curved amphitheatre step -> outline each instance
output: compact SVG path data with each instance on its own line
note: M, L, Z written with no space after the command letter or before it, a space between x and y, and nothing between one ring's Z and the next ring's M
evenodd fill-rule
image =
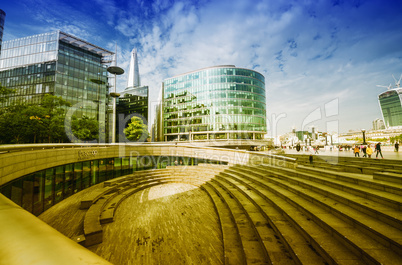
M141 190L157 185L169 183L186 183L198 186L200 186L211 178L208 174L206 176L204 171L203 177L197 177L187 176L192 171L187 169L187 173L179 174L173 170L169 169L154 169L150 170L139 171L127 176L125 176L104 182L104 187L94 192L89 194L81 201L81 205L87 206L83 209L89 208L84 217L84 226L85 246L89 246L102 243L103 231L101 224L112 222L117 208L124 199ZM180 171L186 171L183 166ZM224 169L225 168L221 168L220 171ZM215 172L216 168L212 171Z
M224 191L228 192L231 198L235 200L245 212L250 220L252 225L258 234L262 245L265 247L268 257L268 261L273 264L302 264L300 257L295 253L281 233L278 233L278 229L270 219L267 213L262 208L267 204L262 197L249 196L250 194L248 187L240 187L230 181L217 175L213 181L220 185ZM306 248L303 249L310 255L307 260L309 264L322 264L325 262L320 256L317 261L315 253L305 244ZM284 219L279 215L274 216L278 219ZM291 230L287 229L288 233Z
M299 209L287 201L287 198L279 196L275 191L261 185L253 180L241 180L236 177L231 176L229 177L230 173L223 173L222 177L227 178L233 178L237 186L240 183L246 187L247 193L251 196L258 196L266 201L261 205L263 210L271 220L278 232L284 239L292 249L288 251L293 253L299 258L295 261L299 261L303 264L365 264L346 247L338 242L334 242L333 235L329 233L324 229L313 222Z
M389 214L390 219L399 224L394 224L398 228L402 228L402 216L400 211L402 203L401 197L402 189L396 185L392 187L392 184L370 180L363 180L359 178L355 178L349 176L339 177L342 174L338 174L334 180L330 174L326 175L319 172L319 176L315 170L309 170L305 168L299 168L296 170L292 170L274 167L268 167L262 166L261 173L267 173L275 175L279 178L283 178L299 185L303 185L304 188L309 188L338 200L351 206L356 205L358 210L366 210L374 212L373 216L380 218L381 216ZM376 209L385 209L385 212L374 210ZM385 205L393 209L387 209Z
M225 264L246 264L246 259L241 239L238 228L236 225L234 217L228 205L214 186L209 183L206 183L200 187L204 189L212 200L215 208L218 215L222 232L222 239L224 251L224 258Z
M270 190L281 196L305 214L316 223L328 231L328 233L338 238L345 245L350 247L358 257L363 258L365 262L375 264L379 261L383 261L386 264L394 264L400 260L402 255L400 245L401 231L397 229L392 230L396 233L397 244L391 239L383 239L382 231L378 232L382 235L371 234L375 239L365 234L367 227L361 228L359 222L355 220L351 226L350 222L345 222L345 216L341 215L339 210L332 208L330 204L324 205L317 199L315 201L313 196L308 196L314 191L291 187L298 185L280 183L277 179L278 175L274 176L264 168L262 174L257 167L249 167L248 173L236 174L248 179L250 183L257 184L264 189ZM363 233L355 231L355 226L364 231ZM326 197L321 197L321 200L326 200ZM380 245L377 240L386 245ZM389 226L384 229L393 229ZM390 246L394 251L389 250ZM375 218L371 218L371 223ZM348 210L353 212L353 209ZM399 255L394 252L395 250Z
M337 170L342 171L355 171L359 173L368 174L372 174L375 172L387 172L402 173L402 166L399 160L381 160L369 158L340 157L318 156L314 156L312 165L310 163L308 155L288 155L293 158L296 158L298 163L311 166Z
M343 173L330 170L313 168L305 166L297 165L298 172L305 172L310 174L312 173L316 176L322 176L326 179L333 179L334 181L338 180L343 182L347 182L358 185L362 187L365 187L382 191L384 191L398 195L402 195L402 184L391 183L388 181L369 177L365 176L359 174L347 175ZM384 174L383 172L377 174Z
M241 203L237 199L234 195L229 192L218 182L212 180L209 184L213 186L215 190L216 190L229 208L231 212L239 234L244 251L245 258L247 264L270 264L270 262L266 247L260 235L257 230L253 221L248 214Z

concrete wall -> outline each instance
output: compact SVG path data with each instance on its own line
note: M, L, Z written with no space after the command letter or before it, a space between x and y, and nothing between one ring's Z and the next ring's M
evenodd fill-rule
M63 235L42 221L12 202L0 193L0 264L15 265L53 264L64 265L69 265L73 264L80 265L110 265L112 264L73 241Z
M264 153L220 148L203 147L188 145L154 144L143 144L89 144L85 145L69 144L12 145L6 145L0 146L0 186L20 177L27 175L34 172L61 165L82 161L107 158L120 157L153 156L180 156L222 161L231 164L250 164L268 163L280 166L291 167L295 167L295 159L265 154Z

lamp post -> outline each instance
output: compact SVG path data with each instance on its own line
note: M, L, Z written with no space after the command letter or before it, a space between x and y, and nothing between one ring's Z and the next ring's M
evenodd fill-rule
M363 137L363 145L364 145L368 144L366 143L365 134L366 130L364 129L360 130L362 131Z
M107 70L108 72L114 75L114 88L113 92L110 93L110 95L113 99L113 108L112 127L112 143L115 143L116 135L116 98L120 96L120 94L116 92L116 76L124 73L124 70L121 68L117 66L111 66L107 68Z

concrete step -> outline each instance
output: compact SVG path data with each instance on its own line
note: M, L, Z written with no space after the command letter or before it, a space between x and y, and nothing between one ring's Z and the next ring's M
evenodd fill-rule
M334 200L334 203L346 204L354 209L372 217L373 218L398 229L402 229L402 214L400 210L391 208L386 206L382 203L377 201L372 201L371 198L357 196L349 191L341 185L342 186L330 184L333 182L321 181L323 178L318 178L312 175L300 174L296 174L287 170L283 171L278 170L278 172L274 171L268 173L280 179L286 181L301 187L304 189L308 189L322 195L325 200ZM263 169L259 171L262 175L267 173L266 169ZM248 173L251 171L246 169ZM251 169L254 171L257 169Z
M284 251L284 244L287 245L287 243L279 233L278 235L268 220L267 215L263 212L261 208L254 200L250 198L242 187L238 187L235 183L229 181L221 176L217 176L213 181L219 182L222 187L230 194L234 197L237 202L241 205L246 212L252 224L265 248L270 261L273 264L278 264L282 263L291 264L300 264L300 262L295 254L292 255L288 252L292 250L288 247ZM263 199L258 202L262 203Z
M297 167L297 171L309 173L327 178L331 178L335 180L350 183L380 191L384 191L390 193L398 195L402 195L402 184L398 184L392 183L386 181L374 179L373 177L360 174L351 174L339 172L336 172L324 169L313 168L306 166L301 165Z
M284 181L276 180L276 183L282 185L293 192L299 194L308 200L327 209L341 217L352 225L361 229L366 233L370 233L372 237L394 250L402 249L402 228L401 213L400 211L380 209L378 210L367 207L364 203L359 202L359 199L353 200L348 193L344 193L338 190L337 194L341 199L337 198L337 200L331 198L328 193L322 192L322 190L316 193L318 188L330 190L332 188L326 188L326 185L315 184L315 188L313 193L309 193L305 192L306 186L300 184L297 179L294 183L290 180L293 178L283 178Z
M221 196L214 186L209 183L206 183L200 187L207 192L214 204L219 217L222 232L224 248L224 256L225 264L246 264L246 259L244 250L239 232L236 225L235 220L231 211L225 200L222 199Z
M272 203L277 210L281 212L284 218L296 228L299 233L303 236L308 243L311 249L325 259L324 264L364 264L358 256L351 252L349 248L334 238L333 235L326 230L315 223L302 211L289 202L287 197L278 192L274 186L262 184L262 183L252 178L251 179L241 174L236 174L237 181L240 181L252 188L255 192L260 194L266 201ZM290 240L294 238L294 234L289 234ZM233 179L233 173L223 173L224 174L230 174ZM273 217L273 221L280 222ZM285 231L282 226L282 234ZM257 175L251 174L255 177ZM306 264L311 264L307 262Z
M247 264L271 264L265 248L258 234L255 229L254 225L247 214L247 213L239 202L235 198L232 194L231 194L218 182L212 180L208 183L213 186L220 196L225 202L228 206L234 218L237 228L238 232L240 236L244 251Z
M286 173L291 175L320 183L324 183L329 186L361 197L387 205L395 209L402 210L402 202L400 199L400 195L394 193L399 193L402 191L399 187L377 182L373 182L372 180L368 179L353 177L337 173L321 171L321 170L307 168L302 166L295 169L288 169L276 167L262 166L262 170L267 170Z
M287 183L285 184L275 178L264 176L262 180L254 179L268 186L275 186L275 190L283 196L287 198L293 204L310 216L311 219L329 232L342 240L343 244L352 248L354 253L362 258L365 262L372 263L385 262L385 264L393 264L402 257L393 251L395 251L402 249L389 243L392 240L388 240L388 245L386 244L382 245L375 239L366 233L366 229L361 229L356 223L352 223L349 221L345 221L344 216L339 216L340 211L334 211L333 208L329 210L330 205L326 204L324 208L322 203L320 204L318 200L314 200L314 196L309 196L310 191L304 191L300 188L294 186L298 186ZM250 173L249 177L253 178L255 175L255 170L253 174ZM365 232L356 232L356 228L360 229ZM377 254L381 252L387 253L386 257L381 254Z
M272 202L266 200L265 196L258 192L251 186L245 183L234 176L228 176L228 173L222 172L217 178L227 183L225 187L231 187L237 190L237 193L232 192L238 198L244 198L255 206L264 218L263 220L272 230L269 240L270 244L266 244L267 250L273 264L323 264L327 261L312 248L310 243L306 241L298 230L282 216L281 212L273 206ZM249 209L245 208L249 213L255 214L255 209ZM257 228L263 224L260 222L255 223ZM240 192L243 196L236 195ZM241 205L247 205L243 201Z
M377 172L373 174L373 178L376 180L386 181L389 182L396 183L402 185L402 174L395 173L389 172Z

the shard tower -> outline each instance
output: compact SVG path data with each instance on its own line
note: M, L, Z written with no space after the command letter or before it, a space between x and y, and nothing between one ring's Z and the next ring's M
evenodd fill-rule
M135 48L131 51L131 56L128 74L127 82L127 86L125 90L121 92L118 103L117 108L117 112L120 114L124 114L124 117L133 116L141 117L146 125L148 122L148 104L149 106L148 97L149 99L148 90L148 86L141 86L137 54L137 49ZM122 134L123 132L119 132Z
M127 88L139 87L141 86L140 79L138 63L137 54L137 50L138 49L134 48L131 53L131 57L130 62L128 75Z

